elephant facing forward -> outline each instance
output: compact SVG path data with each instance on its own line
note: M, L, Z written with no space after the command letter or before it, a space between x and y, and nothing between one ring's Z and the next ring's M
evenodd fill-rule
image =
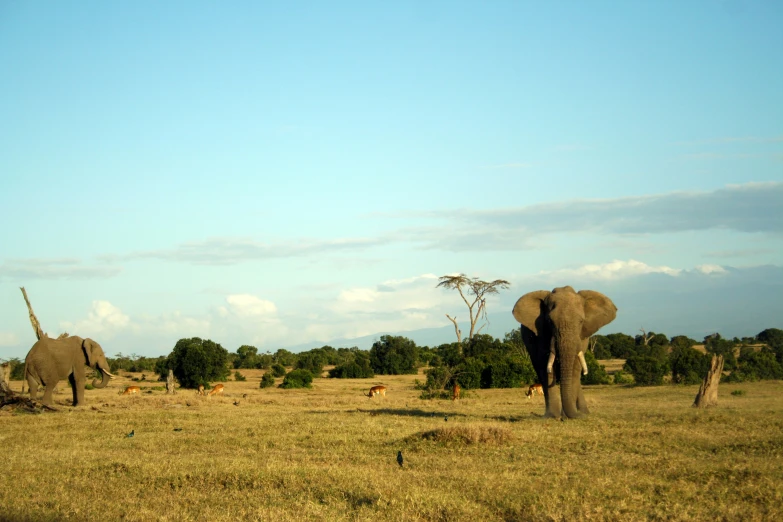
M60 380L68 379L73 391L73 406L84 405L84 394L86 378L85 365L102 372L102 381L94 380L92 384L95 388L104 388L114 375L110 373L110 368L101 346L91 339L71 336L60 339L52 339L45 335L33 345L25 360L24 380L28 383L31 398L36 399L39 385L46 387L42 401L45 405L51 405L54 388Z
M522 337L544 392L546 407L545 416L559 418L562 414L569 418L576 418L589 413L581 387L580 370L587 373L584 355L590 338L602 327L615 319L617 308L609 298L601 293L589 290L575 291L570 285L549 291L541 290L528 293L521 297L514 306L512 313L521 326ZM556 384L559 380L560 386L559 393Z

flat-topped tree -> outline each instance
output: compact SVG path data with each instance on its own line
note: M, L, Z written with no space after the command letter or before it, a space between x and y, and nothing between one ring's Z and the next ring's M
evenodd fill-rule
M486 308L486 297L491 294L497 294L500 289L507 289L511 285L508 281L500 279L489 282L476 278L470 278L461 273L457 275L447 275L439 278L438 288L456 289L467 306L469 311L470 321L469 342L475 335L479 333L486 323L476 330L476 326L479 320L487 317ZM444 314L454 325L458 341L461 345L461 333L455 317ZM471 295L473 300L468 300Z

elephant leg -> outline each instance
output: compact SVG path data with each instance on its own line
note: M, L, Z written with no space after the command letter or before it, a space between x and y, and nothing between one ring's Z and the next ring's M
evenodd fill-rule
M585 414L590 414L583 392L581 385L580 387L579 385L577 393L577 401L576 405L579 412Z
M57 384L57 380L53 382L50 382L45 385L44 393L42 401L43 405L51 406L53 403L53 393L55 388Z
M32 376L28 376L27 379L30 397L33 400L37 400L38 394L38 384L36 380Z
M555 383L554 373L547 373L545 370L540 377L545 396L546 410L544 417L547 418L561 418L561 401L559 388Z
M71 385L73 392L73 406L79 406L84 404L85 377L79 378L75 371L69 377L69 381Z

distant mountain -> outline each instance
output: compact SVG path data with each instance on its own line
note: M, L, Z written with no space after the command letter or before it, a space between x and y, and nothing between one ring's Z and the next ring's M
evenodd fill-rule
M684 335L699 340L712 333L719 332L725 338L754 336L766 328L783 328L783 268L774 265L740 269L725 267L723 272L703 273L697 270L684 272L676 276L658 273L647 274L617 281L574 281L569 283L577 289L595 289L608 295L618 307L617 319L601 330L601 334L620 332L635 336L640 328L669 336ZM410 331L382 332L352 339L335 339L306 343L286 348L296 352L322 346L368 348L383 335L401 335L411 339L421 346L433 346L456 341L453 325L444 320L445 326ZM519 327L510 312L518 296L508 297L499 308L507 309L489 314L489 325L481 331L500 338L507 332ZM527 291L548 288L546 284L530 287ZM460 326L464 334L468 329L463 322Z

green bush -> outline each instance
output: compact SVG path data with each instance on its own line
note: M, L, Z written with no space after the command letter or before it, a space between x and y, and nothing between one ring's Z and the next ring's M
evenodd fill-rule
M481 388L517 388L522 386L528 378L528 370L522 362L508 359L506 360L498 360L487 366L482 370L481 377Z
M736 368L726 377L721 381L728 382L755 382L761 380L768 380L783 379L783 366L777 361L775 353L767 347L759 352L752 350L743 351L737 362Z
M485 365L479 360L471 357L466 359L455 368L456 382L464 389L476 389L481 387L481 376Z
M594 351L595 358L601 360L611 359L612 355L607 345L601 344L596 344Z
M282 364L276 363L272 365L271 369L273 377L282 377L286 375L286 369Z
M200 385L208 385L210 381L224 381L230 376L230 371L227 366L228 360L228 352L221 345L210 340L205 340L196 337L179 339L173 350L169 355L164 365L156 366L156 370L164 380L170 367L173 371L174 375L183 388L196 388Z
M17 358L13 358L8 361L11 367L10 378L12 380L24 380L24 367L25 361Z
M746 394L746 391L744 390L733 390L731 393L731 395L736 396L742 396Z
M597 384L610 384L610 379L606 371L604 366L599 364L596 357L589 351L584 354L588 369L588 375L581 375L581 383L586 385Z
M300 369L296 369L288 373L285 377L280 387L285 389L304 388L310 388L313 380L313 375L308 370Z
M449 369L444 366L436 366L425 371L426 381L422 387L425 391L432 392L445 389L451 381L452 375Z
M623 369L633 375L635 383L642 386L660 385L663 384L663 377L667 371L666 365L656 358L649 356L633 356L626 360Z
M322 349L314 349L307 352L300 353L297 358L295 368L309 371L313 376L319 376L322 374L324 365L327 363L327 357Z
M619 370L613 374L613 380L614 384L620 385L625 384L629 384L632 382L632 378L624 373L622 370Z
M384 335L372 345L370 352L370 363L373 370L376 374L396 375L417 373L418 350L415 344L412 340L402 336L396 336Z
M246 377L239 372L240 371L235 371L234 374L234 380L237 381L246 381Z
M773 353L775 353L776 359L779 363L783 364L783 330L775 328L769 328L759 333L756 337L757 340L766 344Z
M260 362L256 347L248 345L241 345L236 352L236 357L233 362L234 369L249 369L256 368Z
M264 388L273 387L275 384L275 379L271 372L265 372L262 377L261 380L260 384L260 388Z
M369 360L358 360L339 365L329 371L329 376L333 378L373 378L375 375L369 363Z
M86 385L85 383L85 390L94 390L95 388L91 383L87 383Z
M685 345L674 346L669 356L669 363L671 367L672 379L672 383L689 384L699 384L707 373L710 367L711 356L700 352L692 347Z

